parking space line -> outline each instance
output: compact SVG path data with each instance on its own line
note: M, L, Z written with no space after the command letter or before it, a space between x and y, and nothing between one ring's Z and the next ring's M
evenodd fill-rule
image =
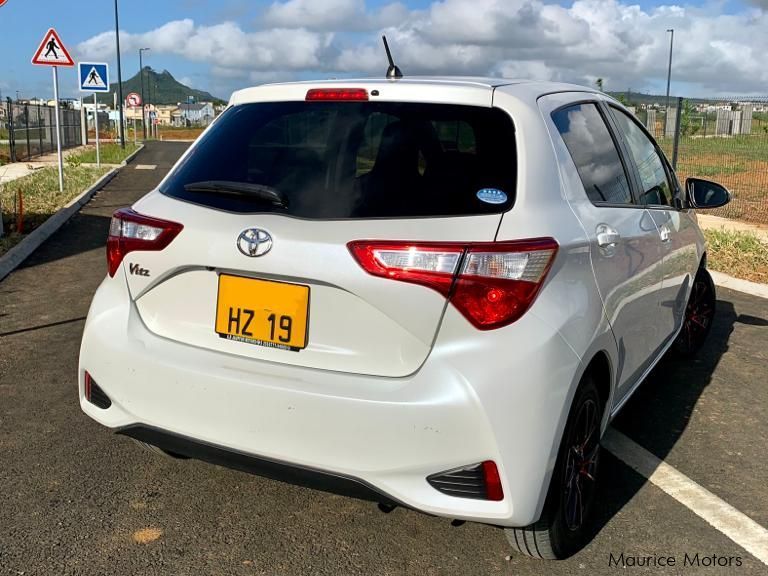
M762 562L768 566L768 530L671 466L658 458L617 430L609 428L603 439L603 446L630 467L666 493L671 496Z

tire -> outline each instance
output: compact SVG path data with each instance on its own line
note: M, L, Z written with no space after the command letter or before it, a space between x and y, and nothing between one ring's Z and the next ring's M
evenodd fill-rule
M701 267L696 274L686 308L682 327L673 345L676 355L683 358L693 357L703 346L712 327L716 310L716 289L711 276L705 267Z
M593 519L600 455L600 428L602 420L603 408L595 383L591 375L587 373L582 380L571 407L556 461L542 516L535 524L521 528L505 528L506 537L513 548L524 555L540 559L552 560L563 559L575 554L591 539L594 530Z

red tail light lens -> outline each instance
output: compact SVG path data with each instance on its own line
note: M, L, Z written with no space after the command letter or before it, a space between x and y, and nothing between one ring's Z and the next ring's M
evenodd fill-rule
M366 271L373 275L427 286L450 298L453 305L478 329L487 330L505 326L520 318L532 305L554 260L558 246L553 238L517 241L468 244L363 241L351 242L348 246L352 254Z
M306 95L306 101L368 101L369 97L366 89L358 88L336 88L330 89L325 88L321 89L310 89Z
M107 245L107 251L108 271L113 278L125 255L133 251L159 251L167 247L183 228L182 224L142 215L130 209L120 209L114 213L111 221Z

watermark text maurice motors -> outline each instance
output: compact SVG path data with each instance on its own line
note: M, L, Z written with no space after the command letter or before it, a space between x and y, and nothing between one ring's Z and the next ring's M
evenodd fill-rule
M710 567L739 567L743 565L743 558L739 556L730 556L714 554L690 553L685 553L682 557L678 555L642 555L623 553L618 554L610 553L608 561L610 567L632 568L637 567L649 567L656 568L679 567L689 568Z

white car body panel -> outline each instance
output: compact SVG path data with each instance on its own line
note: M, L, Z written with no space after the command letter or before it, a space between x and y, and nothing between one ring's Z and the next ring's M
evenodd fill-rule
M320 221L269 214L234 214L180 201L154 190L133 206L140 213L182 223L185 230L162 252L129 252L114 278L107 277L95 295L86 324L80 355L80 398L83 411L112 430L146 426L234 451L358 479L405 505L433 514L506 526L526 526L539 519L573 396L590 361L602 354L610 369L603 428L676 335L690 284L704 253L703 240L691 211L597 208L588 200L572 160L548 114L564 103L607 98L596 91L562 84L476 79L410 79L400 81L350 80L271 85L239 91L232 96L230 107L252 102L303 101L308 89L344 86L378 90L380 101L448 103L500 108L514 120L518 184L514 206L504 214L443 218ZM345 247L349 241L367 239L461 242L489 242L553 236L561 246L534 305L516 322L496 330L479 331L442 295L425 287L372 276L362 269ZM221 272L306 284L311 287L310 346L299 353L222 340L213 331L217 274ZM502 501L461 498L440 493L425 480L428 475L491 459L498 465L504 492ZM275 240L272 252L263 258L245 258L234 243L241 230L255 226L268 230ZM596 224L610 219L627 240L614 257L601 253L594 240ZM108 410L97 408L85 398L85 370L113 400ZM615 269L623 248L644 254L642 264L627 269L628 259ZM666 224L673 234L668 248L662 246L658 229ZM151 271L148 277L130 274L131 263ZM180 162L195 154L193 145ZM675 301L673 313L664 304Z

